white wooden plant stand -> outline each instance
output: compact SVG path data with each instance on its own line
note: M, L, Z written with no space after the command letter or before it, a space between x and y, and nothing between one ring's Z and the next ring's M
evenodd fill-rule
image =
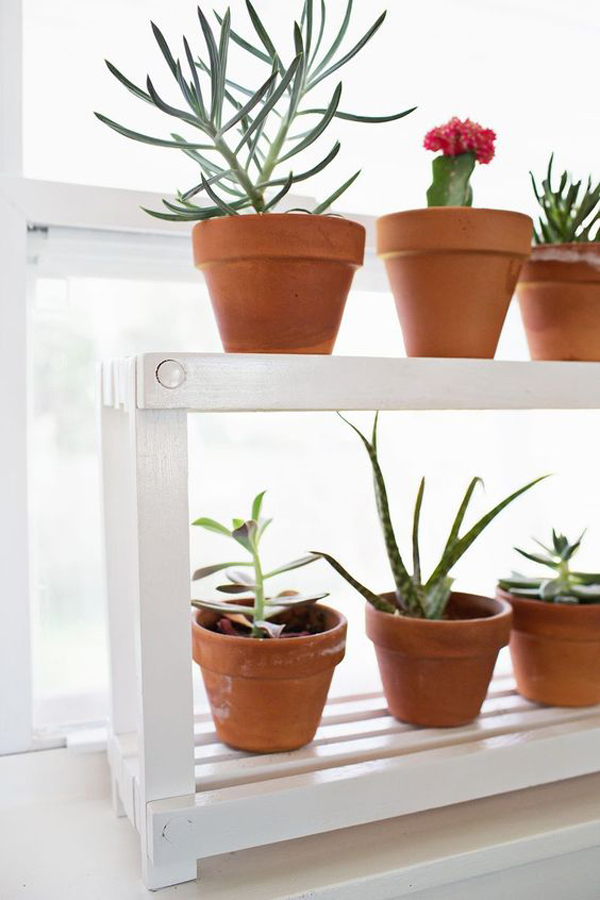
M331 700L314 743L295 753L259 755L236 752L217 743L209 715L194 716L191 667L187 420L188 412L241 411L508 409L600 409L600 364L192 354L149 354L102 365L102 428L106 563L111 657L112 707L109 752L115 808L128 816L140 834L144 882L152 889L196 879L197 859L393 817L600 771L600 709L570 710L538 707L516 695L510 678L495 678L478 722L456 729L415 729L390 718L380 693Z

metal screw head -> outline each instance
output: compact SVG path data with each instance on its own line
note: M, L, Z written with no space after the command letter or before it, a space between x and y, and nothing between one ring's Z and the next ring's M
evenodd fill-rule
M156 378L160 385L168 389L174 389L179 387L186 381L186 374L185 369L181 363L175 360L169 359L161 362L156 369Z

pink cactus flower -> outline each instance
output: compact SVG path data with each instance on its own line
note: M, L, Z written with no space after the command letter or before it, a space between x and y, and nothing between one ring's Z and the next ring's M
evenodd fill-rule
M454 117L444 125L433 128L426 135L424 141L424 148L435 152L440 151L446 156L454 156L471 151L476 154L476 160L482 164L489 164L494 157L496 134L493 130L485 128L469 119L461 121L458 117Z

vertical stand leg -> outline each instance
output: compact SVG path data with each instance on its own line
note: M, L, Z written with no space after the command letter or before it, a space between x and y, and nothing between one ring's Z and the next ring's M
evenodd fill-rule
M131 415L132 441L135 452L135 473L138 545L137 552L138 587L136 598L139 735L140 782L142 819L140 827L144 876L147 887L152 889L196 879L196 859L156 867L150 858L146 817L147 804L152 801L195 794L193 709L191 656L189 531L187 437L187 413L179 410L135 410Z

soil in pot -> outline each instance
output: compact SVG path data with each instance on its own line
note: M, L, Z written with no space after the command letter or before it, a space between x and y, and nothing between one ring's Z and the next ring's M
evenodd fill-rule
M385 262L402 329L407 355L413 357L440 357L493 358L522 264L530 252L533 224L529 217L515 212L463 207L433 207L390 214L377 221L377 253Z
M198 223L193 230L194 261L205 277L225 352L259 353L332 354L355 271L364 263L365 229L359 223L335 217L294 214L267 214L223 217Z
M289 622L290 639L255 639L239 634L225 634L218 630L220 615L203 610L194 610L192 622L193 656L201 669L217 733L221 740L234 748L258 752L276 752L297 749L312 740L320 721L335 667L344 658L347 626L345 618L335 610L319 604L308 607L301 614L299 610L286 612L275 621Z
M533 248L531 258L523 267L518 283L517 292L531 357L536 360L600 361L600 242L539 245Z
M600 604L573 604L549 603L533 599L519 597L498 589L497 596L511 603L513 610L513 628L510 641L510 649L518 692L528 699L548 705L571 707L588 706L600 704Z
M419 619L379 612L368 603L366 609L366 633L374 643L384 691L390 713L399 720L426 727L446 727L463 725L475 719L479 713L490 683L499 650L508 643L512 616L510 605L502 600L461 593L453 593L448 605L446 619L437 621Z

